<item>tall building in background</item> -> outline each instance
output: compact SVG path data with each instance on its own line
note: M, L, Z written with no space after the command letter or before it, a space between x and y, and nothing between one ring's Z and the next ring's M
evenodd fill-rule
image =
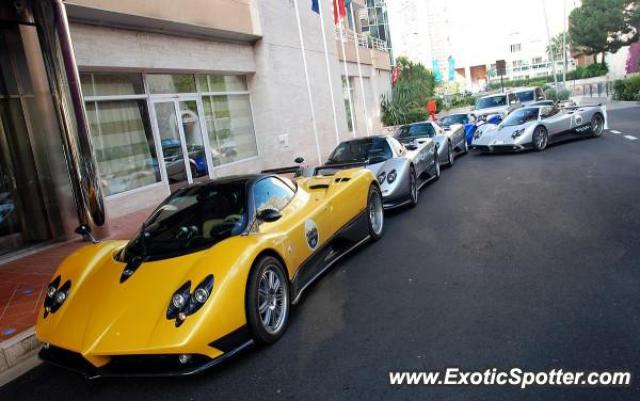
M495 0L484 2L474 2L462 0L396 0L387 4L389 25L393 28L390 33L395 57L405 56L432 69L437 69L442 81L448 81L449 57L453 58L455 71L454 80L459 88L476 91L484 88L489 81L498 79L495 74L495 60L505 60L507 64L507 79L530 78L550 74L553 67L546 52L547 34L542 6L545 1L551 36L558 34L563 29L564 3L567 7L566 16L576 6L575 2L545 0L516 1L508 0ZM570 60L569 67L574 68Z
M395 57L404 56L415 62L419 62L431 69L436 65L442 78L446 80L448 60L452 53L448 6L446 1L428 0L417 1L413 0L396 0L388 3L387 8L388 20L393 29L390 33Z

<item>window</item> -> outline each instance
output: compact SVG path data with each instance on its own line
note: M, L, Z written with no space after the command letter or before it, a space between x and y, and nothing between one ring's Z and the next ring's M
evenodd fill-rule
M220 165L257 156L257 147L250 100L245 76L198 75L197 78L199 90L202 94L202 98L204 109L204 116L207 123L207 132L214 165Z
M430 123L424 123L420 124L416 124L400 127L395 137L402 142L405 140L411 140L415 138L430 138L435 135L435 131L433 127Z
M475 107L478 110L482 109L495 107L506 106L507 99L505 95L495 95L497 96L484 97L477 100Z
M279 179L274 177L268 177L257 182L254 186L253 191L255 206L258 212L265 209L271 209L282 210L291 200L296 193L287 185Z
M515 93L520 102L526 102L533 101L535 100L534 95L535 90L526 90L528 91L523 91Z
M535 89L536 95L536 99L539 100L544 100L545 98L544 92L543 92L541 88L537 88Z
M393 157L392 151L386 139L378 136L373 138L365 138L348 141L340 143L331 154L327 164L336 164L367 161L371 163L378 163L389 159Z
M249 96L250 95L235 95L203 96L204 113L207 124L208 135L214 166L252 157L257 156L257 149Z
M508 96L509 100L509 104L514 104L518 102L518 99L515 94L511 93Z
M511 44L510 47L510 51L511 53L515 53L521 51L521 47L522 47L520 43L516 43L518 44Z
M355 122L351 112L352 110L350 101L354 100L354 83L352 78L343 76L342 77L343 95L348 128L350 132L353 132L356 127L354 126Z
M528 122L537 120L538 116L538 108L526 108L522 109L519 109L508 115L502 124L506 127L511 126L515 126L524 124Z
M160 181L160 176L154 138L151 131L142 82L142 77L138 74L81 74L82 87L86 100L86 107L93 148L102 185L106 195L112 195L148 185ZM114 100L114 96L123 98ZM109 96L106 100L100 97Z
M442 118L439 122L439 125L443 127L450 127L451 125L458 124L465 124L469 123L469 118L467 114L452 114Z
M238 91L245 92L248 90L245 76L232 76L210 75L198 75L197 78L200 92L234 92Z
M185 93L196 93L196 88L194 75L188 74L147 74L146 79L150 94Z
M222 184L218 183L188 187L179 190L173 194L156 209L145 223L144 227L125 249L124 260L129 260L134 256L149 256L155 258L169 257L196 251L213 245L231 236L239 235L244 229L248 220L246 212L245 182L233 182Z

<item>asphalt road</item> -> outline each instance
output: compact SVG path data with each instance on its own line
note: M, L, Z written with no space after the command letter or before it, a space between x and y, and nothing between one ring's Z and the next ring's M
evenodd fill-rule
M460 158L452 169L444 169L441 180L424 188L417 208L387 214L385 238L366 246L334 267L306 296L294 311L288 332L277 344L250 352L225 365L193 378L84 381L81 377L47 366L40 366L0 390L0 400L281 400L387 400L392 399L421 400L640 400L640 140L625 139L624 133L640 137L640 107L610 112L611 127L623 132L554 146L541 153L489 156L470 154ZM389 370L434 370L453 366L467 370L491 368L536 370L630 370L635 377L631 388L543 388L390 386Z

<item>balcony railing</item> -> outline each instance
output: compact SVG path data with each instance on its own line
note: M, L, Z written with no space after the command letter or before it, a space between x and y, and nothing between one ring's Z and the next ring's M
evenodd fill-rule
M389 49L386 42L378 38L370 36L369 34L358 33L350 30L343 30L342 37L345 42L352 41L357 41L358 45L365 48L374 49L385 52L388 52ZM336 39L340 41L340 34L339 29L336 29Z

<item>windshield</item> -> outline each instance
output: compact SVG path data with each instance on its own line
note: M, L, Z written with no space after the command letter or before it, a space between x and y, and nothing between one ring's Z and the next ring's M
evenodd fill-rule
M532 90L526 90L528 91L516 92L515 94L521 103L522 102L526 102L533 101L535 100L534 91Z
M452 114L454 115L449 115L442 118L439 123L441 127L448 127L454 124L466 124L470 121L469 120L468 116L465 114Z
M475 106L476 109L481 109L505 106L507 105L507 97L504 95L495 95L497 96L492 96L478 99Z
M524 124L528 122L537 120L538 116L538 108L528 108L524 109L519 109L513 112L507 116L502 125L505 126L515 126Z
M430 123L423 123L421 124L415 124L403 126L399 128L396 134L396 138L400 141L404 143L410 142L417 138L431 138L435 135L435 131L433 127Z
M367 160L371 163L377 163L388 160L393 157L391 149L386 139L377 137L373 138L364 138L340 143L331 154L326 164L337 164L353 162L362 162Z
M229 237L240 234L244 230L248 219L245 206L245 182L233 182L235 183L211 184L188 187L174 193L157 208L146 221L137 236L129 242L124 251L123 259L128 260L137 256L155 259L166 257L172 257L200 250L211 246Z

